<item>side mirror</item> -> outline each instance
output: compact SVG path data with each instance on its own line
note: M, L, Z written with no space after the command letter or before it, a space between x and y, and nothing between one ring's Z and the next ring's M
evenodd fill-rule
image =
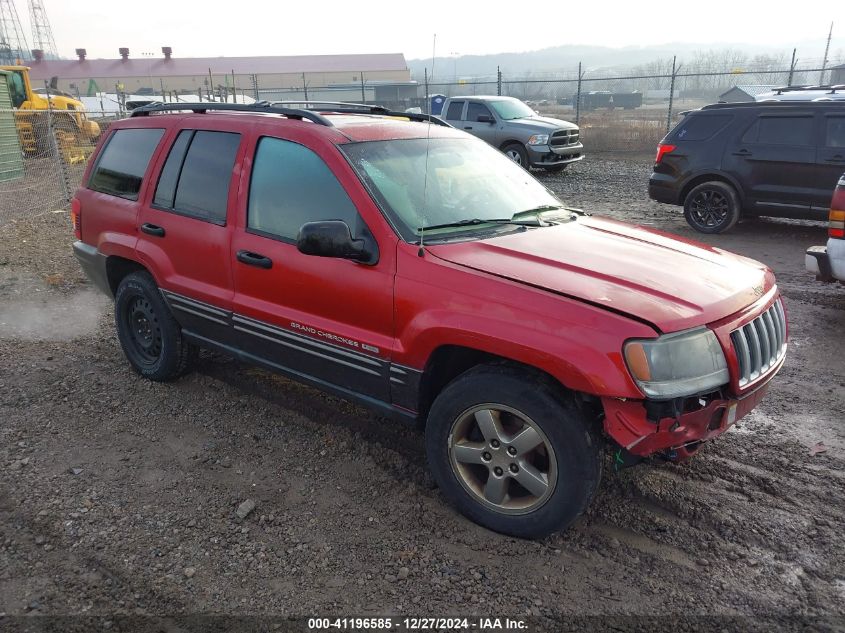
M348 259L371 265L375 264L378 260L377 246L372 238L353 239L349 227L345 222L337 220L310 222L301 226L297 238L297 249L303 254L316 256Z
M480 122L487 123L491 123L491 124L495 123L495 119L492 115L486 114L482 114L477 116L477 121Z

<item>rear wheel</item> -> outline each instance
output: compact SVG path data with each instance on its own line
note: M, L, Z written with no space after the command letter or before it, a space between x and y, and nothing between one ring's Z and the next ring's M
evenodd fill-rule
M601 474L599 443L574 402L559 391L551 381L505 366L482 366L466 372L447 386L433 403L426 427L426 445L429 464L444 496L462 513L472 520L495 531L523 538L537 538L566 528L586 509L595 494Z
M709 181L695 187L688 193L684 202L684 216L689 225L697 231L710 234L721 233L733 227L739 219L740 213L740 204L738 195L732 186L720 181Z
M503 153L514 162L526 169L530 168L529 167L528 155L523 145L516 143L511 143L502 148Z
M119 284L115 297L115 318L118 337L124 352L132 367L141 375L154 381L166 381L186 373L197 354L197 348L184 340L180 327L169 311L152 277L146 272L136 272L128 275Z

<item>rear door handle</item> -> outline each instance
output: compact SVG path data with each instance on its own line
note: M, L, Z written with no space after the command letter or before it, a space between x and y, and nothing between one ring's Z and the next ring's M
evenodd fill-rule
M269 258L259 254L244 250L239 250L236 255L237 260L245 264L265 269L270 269L272 266L272 260Z
M473 128L470 126L466 126L462 129L468 130L472 130Z
M165 237L165 229L159 226L149 223L145 223L140 226L141 231L152 236L159 237Z
M749 150L745 149L741 149L733 153L733 155L742 156L751 156L752 154Z
M835 155L831 158L825 159L827 163L828 162L841 162L845 161L845 156L838 154L836 155Z

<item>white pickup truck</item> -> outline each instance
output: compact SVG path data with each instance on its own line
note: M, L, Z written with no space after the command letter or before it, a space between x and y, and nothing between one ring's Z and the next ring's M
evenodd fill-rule
M805 260L805 266L808 271L814 273L820 281L830 281L837 280L841 283L845 283L845 173L839 180L834 193L829 214L828 240L826 246L813 246L806 251Z

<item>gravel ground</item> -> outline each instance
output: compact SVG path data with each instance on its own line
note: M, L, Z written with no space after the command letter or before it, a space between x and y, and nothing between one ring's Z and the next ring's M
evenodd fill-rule
M803 272L803 250L826 239L822 224L779 221L744 222L728 235L705 238L710 244L762 260L775 269L791 317L791 345L787 361L759 409L684 465L652 463L606 475L594 506L570 531L534 543L500 536L469 523L444 504L425 467L421 435L346 402L218 355L203 354L197 371L172 385L143 381L128 368L114 336L110 302L88 287L69 251L71 237L66 215L49 214L6 223L0 250L0 622L21 626L33 620L22 615L91 615L107 626L124 618L150 614L293 615L458 614L532 616L535 630L566 630L579 616L659 616L656 621L621 618L608 631L641 625L651 631L682 616L690 630L712 625L715 630L801 628L794 616L815 618L812 630L838 630L845 622L845 430L845 287L819 284ZM592 156L562 174L538 176L573 206L699 239L684 223L679 209L648 202L645 188L652 158ZM595 629L611 620L588 621Z

